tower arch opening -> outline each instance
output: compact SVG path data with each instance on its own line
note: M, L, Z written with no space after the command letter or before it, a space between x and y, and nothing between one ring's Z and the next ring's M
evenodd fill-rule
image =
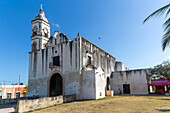
M37 43L35 42L33 42L32 47L32 51L36 51L37 49Z

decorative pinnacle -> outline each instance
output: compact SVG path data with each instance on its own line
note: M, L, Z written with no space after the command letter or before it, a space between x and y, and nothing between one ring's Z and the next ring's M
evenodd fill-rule
M41 5L41 11L42 9L42 3Z
M80 36L79 31L77 35L78 36Z

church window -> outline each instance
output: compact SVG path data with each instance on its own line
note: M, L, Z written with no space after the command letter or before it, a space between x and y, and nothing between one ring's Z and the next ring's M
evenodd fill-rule
M53 57L53 65L56 66L60 66L60 56L55 56L57 57Z
M86 63L91 64L91 58L92 57L88 56L88 62Z

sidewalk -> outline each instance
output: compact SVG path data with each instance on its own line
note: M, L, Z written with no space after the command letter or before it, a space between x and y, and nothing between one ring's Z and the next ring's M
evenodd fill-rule
M10 105L0 106L0 113L15 113L15 109L14 109L16 106L16 104L12 105Z

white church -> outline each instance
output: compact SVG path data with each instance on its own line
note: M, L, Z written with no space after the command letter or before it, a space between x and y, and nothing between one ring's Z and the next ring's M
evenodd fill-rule
M122 62L118 62L115 57L106 52L78 34L76 38L71 41L65 34L55 31L51 37L50 32L50 24L45 16L42 6L34 20L31 21L32 25L31 47L31 51L29 53L29 72L28 91L28 95L31 96L36 95L34 96L45 97L49 96L51 97L61 95L69 95L76 94L76 100L89 99L97 99L105 97L107 95L113 95L110 93L119 94L120 92L123 94L136 94L134 95L148 94L148 83L147 72L145 69L133 70L127 70Z

